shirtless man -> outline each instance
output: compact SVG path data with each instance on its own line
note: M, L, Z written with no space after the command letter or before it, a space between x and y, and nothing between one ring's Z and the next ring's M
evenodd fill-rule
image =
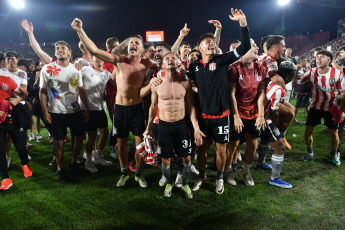
M115 101L114 118L114 126L113 128L117 136L119 159L121 167L121 176L117 184L118 188L124 186L126 182L129 178L127 160L128 156L127 147L129 132L132 131L137 146L144 141L142 135L145 130L144 118L144 114L141 102L142 102L142 97L146 92L150 90L152 84L158 84L162 81L157 78L153 78L148 85L143 87L144 75L148 68L155 65L150 59L141 59L141 55L143 51L143 42L141 37L137 35L130 37L128 45L128 57L120 56L117 54L108 53L96 47L96 46L88 37L82 27L82 21L75 17L71 25L76 32L86 48L91 52L91 54L106 62L114 64L116 73L117 93ZM136 171L135 180L139 183L141 187L147 187L148 185L142 174L143 168L143 161L137 150L135 155L136 161Z
M183 182L181 187L188 199L193 197L192 192L188 184L189 177L191 170L191 146L189 133L187 123L185 116L186 112L186 101L187 103L187 111L190 115L195 132L195 143L198 145L202 144L202 136L205 136L200 130L198 123L192 94L191 83L176 72L177 64L176 57L171 53L164 55L162 68L165 72L164 76L161 76L162 82L160 85L151 87L152 95L152 103L150 108L148 125L144 135L150 133L152 128L152 124L158 109L158 103L159 105L159 126L158 143L161 148L162 166L162 170L167 181L166 187L164 193L165 197L170 197L173 185L171 177L171 167L170 169L171 160L174 150L178 156L182 157L183 165L182 172Z

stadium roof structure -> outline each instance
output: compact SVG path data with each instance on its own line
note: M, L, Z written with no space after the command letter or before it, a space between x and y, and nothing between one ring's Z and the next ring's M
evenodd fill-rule
M337 8L345 8L345 0L297 0L297 3L302 3L316 5L328 7Z

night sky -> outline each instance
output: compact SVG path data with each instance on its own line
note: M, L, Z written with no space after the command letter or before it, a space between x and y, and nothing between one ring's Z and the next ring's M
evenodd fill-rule
M246 15L252 38L260 38L268 34L279 34L281 30L282 10L275 0L250 0L236 1L226 0L200 1L192 0L188 1L173 0L169 1L155 0L143 1L115 0L111 1L107 0L88 1L74 0L25 0L25 9L16 10L9 4L9 0L0 0L0 42L23 42L27 37L26 32L20 29L20 21L25 18L34 23L34 32L37 40L51 42L63 39L70 42L77 41L77 36L70 25L75 16L83 20L85 32L95 41L104 42L108 37L115 36L122 40L131 35L138 34L144 36L146 30L165 30L165 38L175 39L186 22L191 30L187 38L198 38L202 33L214 31L214 27L206 22L210 19L220 20L223 26L222 38L239 38L238 23L230 20L228 16L231 7L242 9ZM337 21L345 17L344 9L339 9L303 4L297 4L297 0L291 0L289 4L285 9L285 35L313 33L324 31L331 31L331 37L336 38Z

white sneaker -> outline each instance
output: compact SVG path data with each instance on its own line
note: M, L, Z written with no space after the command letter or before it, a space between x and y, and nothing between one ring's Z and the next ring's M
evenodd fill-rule
M97 173L98 171L98 170L95 166L91 160L86 160L85 163L85 169L92 173Z
M83 156L84 159L87 160L87 155L86 151L84 151ZM93 162L95 159L95 158L92 154L92 158L91 158Z
M241 162L242 160L241 153L238 153L238 155L237 160Z
M7 168L9 168L11 160L11 157L9 157L7 158L6 156L7 162Z
M94 164L98 165L107 166L111 166L114 164L110 161L105 160L104 155L101 155L97 154L94 158Z
M34 140L35 138L33 133L29 133L29 140Z
M28 153L28 160L30 161L32 159L30 155Z
M175 187L181 188L180 187L182 186L183 180L182 174L177 174L175 182Z
M163 187L163 186L167 185L167 179L164 175L163 173L162 176L160 180L159 181L159 186Z
M37 143L38 142L42 142L43 140L42 135L37 135L36 138Z
M28 149L34 146L32 145L34 144L27 143L26 145L26 149Z
M191 166L191 172L195 174L195 175L199 175L199 172L193 164Z
M197 182L195 183L192 189L192 191L196 191L200 189L201 185L206 182L207 178L206 175L204 179L198 178Z
M247 186L251 186L251 187L255 185L254 181L250 173L251 172L245 173L242 168L240 171L239 169L239 174L244 181L244 182Z
M146 181L143 176L135 176L135 181L137 181L139 183L140 187L144 188L148 187L148 183Z
M233 173L232 168L230 169L227 168L225 172L226 180L225 182L230 185L235 186L236 186L237 183L236 182L234 178L235 174Z
M120 179L118 181L116 186L119 187L123 187L128 179L129 179L129 176L127 175L121 175Z
M217 194L222 194L224 191L224 181L223 179L219 179L217 180L216 181L216 190L215 190Z

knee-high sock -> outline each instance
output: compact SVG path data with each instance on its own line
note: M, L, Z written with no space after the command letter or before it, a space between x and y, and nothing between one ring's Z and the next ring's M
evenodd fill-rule
M272 172L271 179L274 180L280 177L280 175L282 168L284 159L284 155L272 154L271 163L272 161Z
M165 165L162 164L162 170L163 174L167 180L167 184L171 184L171 169L170 165L165 166Z
M267 144L259 143L258 152L259 157L258 160L258 165L260 165L260 166L264 164L265 163L266 155L267 157L268 146Z
M191 171L191 162L185 163L183 161L182 174L183 182L182 184L183 186L188 184L189 183L189 179Z

